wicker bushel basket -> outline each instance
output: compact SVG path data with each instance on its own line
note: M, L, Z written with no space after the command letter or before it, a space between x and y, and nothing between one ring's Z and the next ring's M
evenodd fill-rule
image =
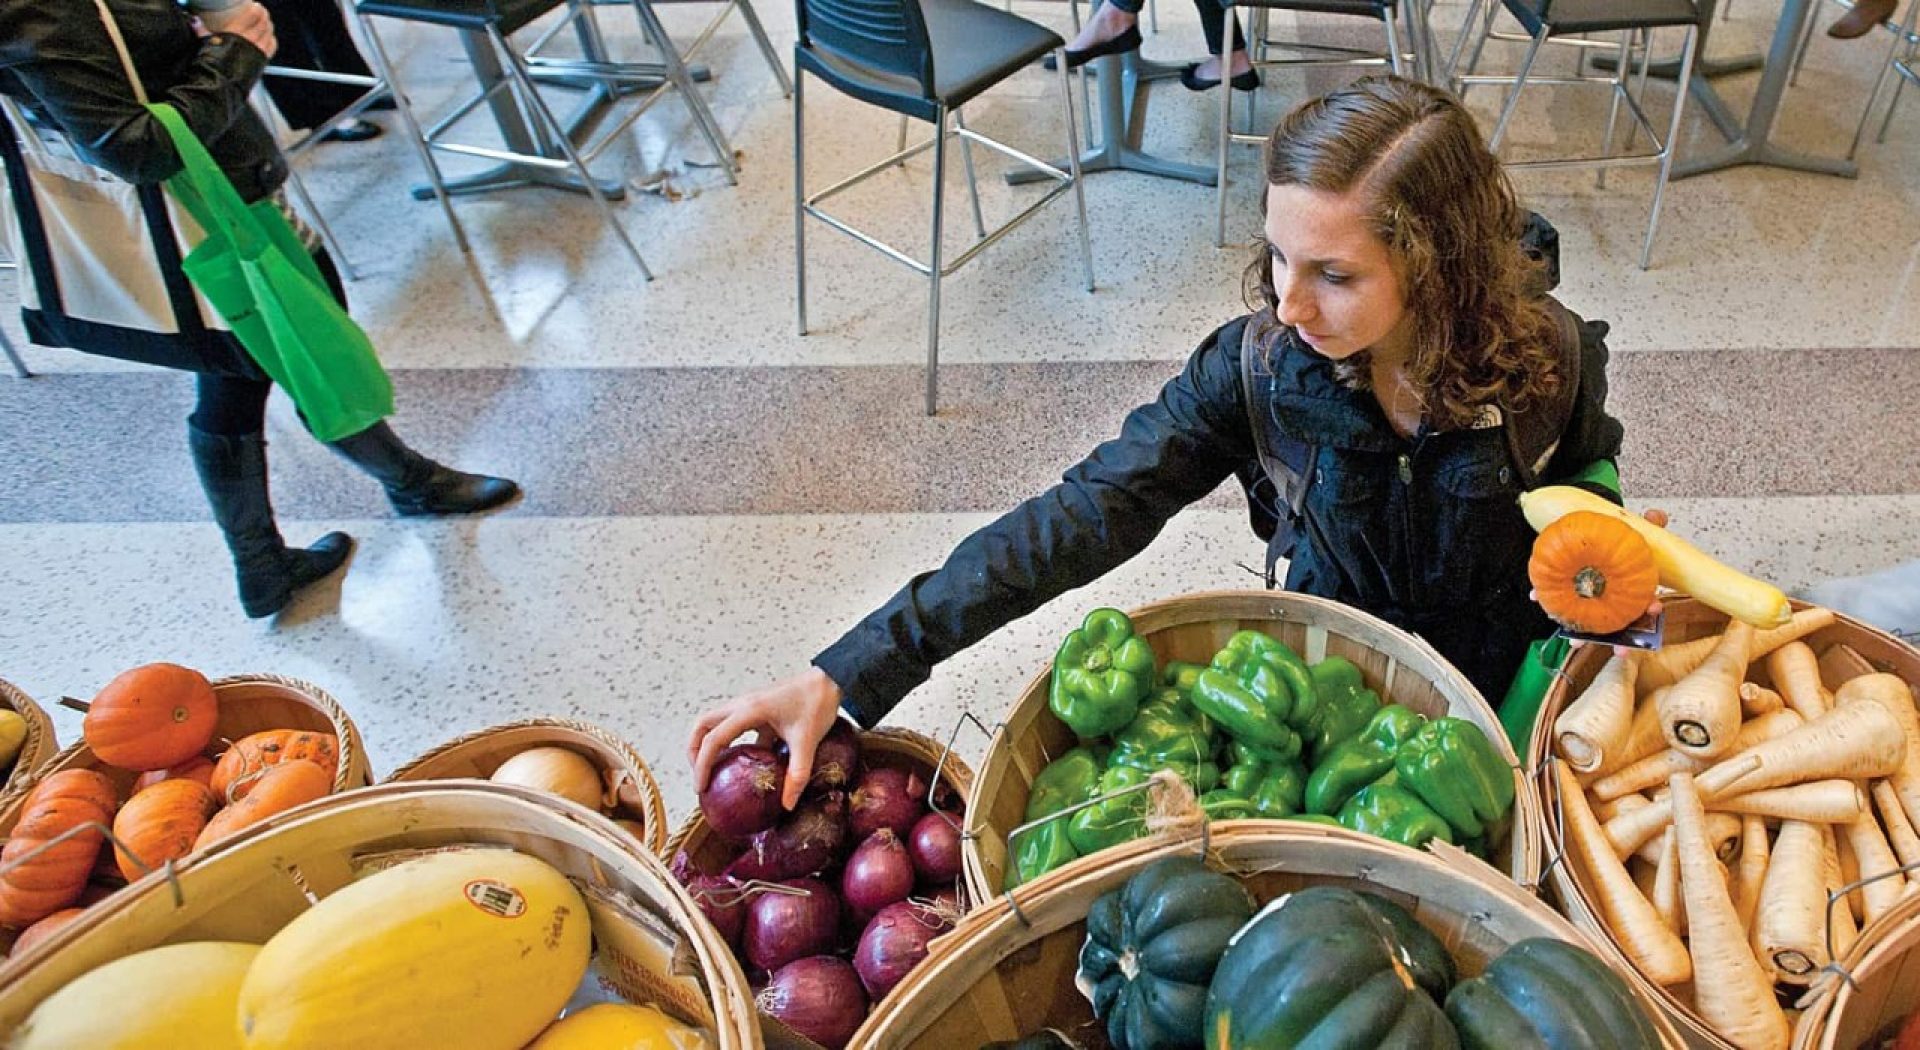
M1562 711L1587 688L1611 654L1605 646L1590 646L1575 650L1543 703L1528 750L1534 764L1543 811L1542 854L1547 857L1546 878L1561 911L1603 947L1609 961L1628 975L1637 990L1662 1006L1692 1046L1725 1050L1733 1045L1713 1031L1681 996L1646 978L1627 959L1608 930L1590 893L1585 873L1556 860L1561 857L1560 792L1549 750L1553 723ZM1821 657L1823 677L1834 677L1833 659L1845 645L1876 670L1891 672L1912 684L1920 683L1920 651L1864 623L1836 613L1834 622L1803 639ZM1721 633L1729 617L1693 599L1675 595L1666 599L1665 642L1680 643ZM1886 928L1884 917L1861 933L1858 948L1866 948L1870 935ZM1763 661L1749 668L1749 680L1770 684ZM1792 605L1796 612L1810 607L1796 600ZM1849 1047L1859 1044L1843 1040L1835 1045ZM1838 679L1824 683L1830 689L1838 685Z
M331 695L309 683L264 673L225 677L212 682L219 706L215 749L258 731L288 729L332 733L338 740L339 757L333 787L336 794L373 783L363 743L352 721ZM10 833L21 817L26 792L44 778L68 769L98 770L114 782L124 802L139 774L105 765L95 757L83 738L68 746L38 768L32 776L14 785L0 802L0 840ZM21 965L43 957L37 947L29 955L7 961L0 973L11 973ZM0 940L9 950L19 931L0 928ZM227 839L208 847L212 853L225 848ZM103 855L112 857L110 848Z
M58 749L54 727L46 712L23 691L5 680L0 680L0 705L21 715L26 724L26 736L10 767L0 773L0 797L9 793L29 779Z
M1198 849L1196 839L1141 839L1102 852L1100 864L1063 869L971 912L955 931L935 942L932 953L874 1013L849 1045L864 1050L974 1046L993 1040L1011 1040L1050 1026L1091 1045L1104 1045L1104 1032L1073 983L1088 913L1094 901L1158 859ZM1443 845L1425 854L1342 829L1283 821L1214 822L1205 853L1212 868L1240 876L1256 899L1263 902L1310 885L1333 885L1380 894L1406 906L1453 954L1462 978L1477 975L1496 956L1518 940L1541 937L1565 940L1592 950L1584 935L1546 906L1464 851ZM1670 1048L1684 1044L1652 1007L1647 1011Z
M0 1030L12 1030L49 994L103 963L163 944L210 939L261 943L319 899L348 883L366 859L396 852L476 845L512 848L545 861L570 877L589 898L597 962L588 979L606 981L630 1000L652 1003L710 1029L720 1050L748 1050L762 1045L751 1019L750 993L741 970L663 866L603 817L570 803L515 786L463 782L389 784L309 803L240 833L223 851L192 857L169 874L151 874L48 938L44 962L0 989Z
M1492 708L1469 682L1424 641L1367 614L1330 600L1284 592L1201 592L1154 603L1129 612L1137 633L1150 642L1160 662L1179 660L1204 664L1240 629L1260 630L1287 644L1311 663L1336 654L1354 663L1383 701L1399 703L1429 717L1448 715L1469 721L1483 729L1500 756L1516 766L1516 802L1509 840L1494 845L1497 864L1523 886L1537 885L1539 801L1532 785L1517 769L1519 763ZM1051 713L1048 705L1049 667L1032 679L992 738L969 800L969 830L964 849L967 885L976 899L992 898L1004 885L1008 834L1022 824L1032 782L1050 760L1075 746L1073 733ZM1070 864L1106 865L1105 852Z
M1845 1050L1886 1045L1910 1016L1920 1011L1920 895L1909 895L1865 930L1836 968L1845 974L1829 972L1817 984L1793 1030L1793 1050Z
M388 779L389 783L466 778L487 779L508 759L533 747L560 746L583 755L600 768L615 800L612 816L640 823L646 834L640 839L644 848L657 853L665 843L668 827L662 795L650 768L631 745L596 725L572 720L541 718L508 723L472 732L440 745L400 767Z

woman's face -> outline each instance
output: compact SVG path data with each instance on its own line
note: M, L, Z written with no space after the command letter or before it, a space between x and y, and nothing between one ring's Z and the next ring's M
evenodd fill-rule
M1357 194L1335 194L1296 185L1281 185L1268 188L1265 228L1279 321L1293 328L1307 344L1324 357L1338 361L1372 348L1382 363L1399 363L1407 352L1411 330L1400 269L1389 248L1373 232Z

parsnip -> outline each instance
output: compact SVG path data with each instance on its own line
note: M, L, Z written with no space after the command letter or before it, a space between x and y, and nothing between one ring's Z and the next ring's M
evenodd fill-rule
M1553 729L1557 748L1578 773L1591 773L1601 768L1608 753L1620 750L1626 742L1633 715L1635 695L1633 685L1639 664L1635 657L1615 654L1606 664L1581 695L1556 718Z
M1571 859L1586 876L1597 910L1625 954L1649 980L1664 985L1682 984L1692 976L1692 965L1685 947L1671 929L1664 924L1609 845L1571 770L1561 763L1555 767L1565 825L1563 829Z
M1770 857L1770 838L1764 819L1750 814L1742 819L1742 849L1735 873L1734 888L1734 901L1744 930L1752 931L1756 910Z
M1795 821L1782 822L1763 879L1751 929L1751 952L1777 981L1803 986L1810 983L1815 973L1828 962L1824 937L1826 894L1824 837L1819 826Z
M1723 873L1712 856L1706 836L1706 814L1691 774L1679 773L1670 780L1675 839L1687 916L1696 1010L1716 1031L1743 1050L1785 1050L1789 1041L1790 1023L1774 998L1772 984L1748 944Z
M1619 771L1595 780L1589 788L1595 797L1602 800L1664 784L1673 773L1683 771L1698 774L1711 766L1711 760L1699 759L1680 751L1668 749L1646 757ZM1791 711L1774 711L1749 720L1741 726L1733 753L1737 754L1760 742L1786 733L1804 724L1799 715Z
M1625 739L1617 753L1611 752L1605 755L1597 774L1604 775L1625 767L1663 749L1665 745L1658 708L1660 692L1639 699Z
M1686 933L1685 907L1681 897L1680 868L1674 836L1670 834L1665 837L1655 871L1654 887L1651 899L1656 912L1672 931L1684 937Z
M1862 779L1889 775L1901 766L1906 750L1904 731L1896 717L1881 704L1854 703L1838 708L1784 735L1766 741L1716 764L1698 777L1698 788L1708 798L1828 778Z
M1840 779L1828 779L1725 796L1711 801L1707 805L1715 811L1797 820L1813 823L1848 824L1871 812L1866 797L1857 782Z
M1899 864L1871 810L1867 810L1853 822L1841 826L1842 833L1855 859L1858 880L1869 880L1859 890L1865 921L1872 922L1894 905L1904 893L1906 881L1903 876L1896 874Z
M1745 675L1754 630L1748 623L1732 621L1705 662L1675 684L1659 705L1663 733L1669 747L1698 758L1718 758L1733 751L1742 719L1739 687Z
M1903 866L1920 864L1920 839L1890 782L1884 779L1872 781L1871 795L1892 848Z
M1720 636L1714 635L1686 642L1665 645L1644 655L1636 686L1644 695L1655 689L1673 684L1703 662L1718 642ZM1834 623L1834 613L1826 608L1811 607L1794 613L1790 621L1783 626L1759 631L1754 637L1748 663L1757 661L1781 646L1809 635Z
M1773 690L1753 682L1743 682L1739 688L1739 693L1743 714L1748 719L1783 709L1785 705L1783 697Z
M1604 823L1621 813L1644 807L1650 803L1649 799L1637 793L1631 793L1610 799L1599 799L1589 792L1589 803L1597 819Z
M1731 863L1738 858L1741 847L1741 817L1737 814L1708 811L1708 826L1710 841L1714 844L1716 857L1724 863ZM1656 864L1672 833L1670 826L1657 833L1655 837L1640 846L1631 856Z
M1823 884L1827 899L1822 901L1822 921L1830 926L1834 958L1844 957L1857 938L1859 914L1855 900L1857 893L1841 894L1840 890L1849 881L1843 871L1838 848L1842 842L1831 825L1822 825L1823 855Z
M1920 715L1916 715L1914 693L1904 680L1891 674L1875 673L1853 678L1842 684L1836 694L1836 706L1843 710L1849 705L1861 702L1877 703L1899 724L1905 745L1900 764L1887 778L1906 813L1910 825L1920 820L1920 764Z
M1825 713L1832 705L1820 678L1817 658L1806 642L1796 641L1778 648L1766 658L1767 671L1786 704L1810 721Z

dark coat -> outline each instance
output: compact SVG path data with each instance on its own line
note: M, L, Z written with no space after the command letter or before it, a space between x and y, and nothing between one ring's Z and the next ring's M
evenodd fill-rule
M1341 387L1329 362L1285 332L1277 348L1273 411L1293 436L1320 450L1306 509L1310 523L1292 554L1285 587L1345 602L1422 635L1497 704L1530 642L1552 633L1548 620L1528 598L1526 563L1533 535L1516 505L1520 487L1500 428L1421 433L1409 441L1394 433L1371 393ZM864 726L877 722L939 662L1066 591L1091 582L1146 548L1173 515L1236 475L1248 490L1256 527L1270 523L1238 364L1243 317L1209 335L1154 401L1131 412L1118 435L1066 472L1062 482L963 540L940 569L918 576L813 661L842 688L844 708ZM1570 421L1544 477L1562 477L1619 452L1623 429L1605 410L1606 324L1581 322L1581 383Z
M64 132L88 161L137 186L158 183L178 172L182 164L164 128L140 106L92 0L0 0L0 91L16 97ZM186 13L170 0L107 0L151 101L172 103L247 201L263 200L287 179L286 163L267 126L248 105L248 96L267 64L267 57L250 43L230 33L198 38Z

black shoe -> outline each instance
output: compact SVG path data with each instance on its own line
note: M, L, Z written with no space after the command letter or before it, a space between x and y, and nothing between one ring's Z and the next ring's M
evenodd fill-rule
M246 616L253 618L269 617L286 606L296 591L335 572L346 560L352 549L352 539L340 531L328 533L308 549L287 548L276 526L269 497L264 440L259 433L239 436L210 435L189 426L189 443L198 476L233 558L239 597Z
M1200 63L1193 63L1183 68L1179 79L1183 86L1194 92L1206 92L1218 87L1221 82L1217 79L1203 79L1197 74ZM1254 91L1261 85L1261 79L1257 70L1250 69L1231 78L1231 89L1242 91Z
M392 111L397 108L397 104L392 94L387 94L373 101L366 107L366 111Z
M1139 49L1142 45L1142 37L1136 26L1132 26L1111 39L1096 44L1084 50L1077 51L1071 48L1064 49L1069 69L1077 68L1097 58L1121 54Z
M416 452L395 435L384 421L329 446L383 484L395 511L404 517L477 513L503 505L520 494L519 486L510 480L461 472L440 464Z
M356 119L347 122L331 130L321 137L322 141L345 142L360 142L369 140L380 136L384 130L380 125L364 119Z

